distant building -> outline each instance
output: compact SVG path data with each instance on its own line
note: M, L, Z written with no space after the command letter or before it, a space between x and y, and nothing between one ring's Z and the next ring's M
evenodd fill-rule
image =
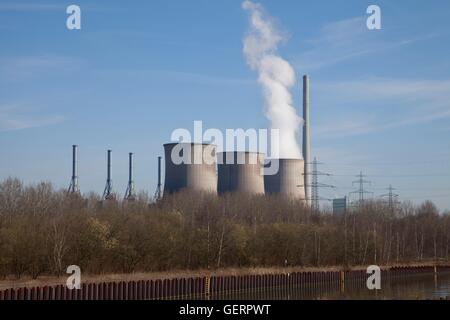
M347 207L347 198L345 197L343 198L341 198L333 199L333 214L336 215L341 215L346 213Z

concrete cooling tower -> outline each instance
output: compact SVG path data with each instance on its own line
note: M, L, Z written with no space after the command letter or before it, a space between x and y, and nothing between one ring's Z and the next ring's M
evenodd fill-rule
M216 160L216 146L210 144L192 143L170 143L164 145L165 153L165 172L164 195L174 193L184 189L195 191L217 193Z
M223 152L218 154L218 193L234 192L238 192L250 194L264 194L264 178L263 174L264 164L264 155L260 153L246 152Z
M279 159L279 167L278 172L274 175L264 175L265 192L268 194L279 194L287 197L291 199L301 200L305 200L304 177L304 161L300 159Z

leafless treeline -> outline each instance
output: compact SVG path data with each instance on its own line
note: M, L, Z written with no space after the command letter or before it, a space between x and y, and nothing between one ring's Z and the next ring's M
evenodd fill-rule
M0 277L30 275L34 277L44 274L62 275L68 265L76 264L89 273L123 272L230 267L289 266L309 266L387 264L429 260L449 260L450 213L440 213L432 203L426 202L417 208L406 202L391 210L382 202L367 203L364 207L337 218L326 212L312 212L298 203L286 201L277 197L251 197L236 194L219 197L206 194L193 194L184 192L168 197L156 204L148 205L148 199L143 193L133 203L123 203L112 201L102 205L98 196L92 193L84 198L61 191L54 191L48 182L26 187L17 179L9 179L0 184Z

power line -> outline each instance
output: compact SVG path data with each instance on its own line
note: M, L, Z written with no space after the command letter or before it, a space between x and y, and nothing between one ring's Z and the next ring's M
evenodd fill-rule
M447 188L441 187L430 187L422 186L424 187L409 188L411 187L403 188L397 187L396 190L403 191L417 191L432 190L437 191L442 190ZM371 190L376 190L380 191L387 190L386 188L379 188L371 187ZM355 188L351 187L340 186L339 189L349 189L353 190Z
M450 194L441 194L439 195L426 195L422 197L410 197L402 198L406 200L420 200L434 198L446 198L450 197Z
M394 177L399 178L404 177L408 178L409 177L445 177L450 176L450 174L440 173L431 173L429 174L402 174L384 175L380 175L374 174L370 175L366 175L366 177L383 177L390 178ZM341 177L352 177L355 175L347 174L334 174L334 176Z
M364 177L366 177L361 171L359 175L355 176L358 177L358 180L353 181L352 184L353 186L356 182L359 186L358 190L349 193L352 194L357 194L359 195L359 199L358 204L360 206L363 204L364 200L364 195L367 194L373 194L373 192L370 192L364 189L365 184L371 184L371 181L365 180Z
M406 161L384 162L363 162L345 163L333 162L333 165L340 166L348 166L352 167L357 166L396 166L413 165L430 164L434 164L438 163L447 164L450 159L444 158L446 159L440 159L417 161Z
M318 178L320 175L325 176L331 176L331 174L318 171L318 165L324 164L319 162L318 162L316 157L315 157L312 163L313 167L312 176L312 208L315 210L319 210L319 200L324 200L331 201L331 199L325 199L320 197L319 194L319 188L335 188L335 186L319 183Z
M390 191L386 194L381 195L381 197L388 197L388 203L389 209L392 211L394 209L394 205L397 203L397 199L399 195L392 192L396 189L391 186L393 185L390 185L388 189Z

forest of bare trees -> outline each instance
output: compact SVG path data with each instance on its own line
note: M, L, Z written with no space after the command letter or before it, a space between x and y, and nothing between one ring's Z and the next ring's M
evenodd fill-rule
M314 266L386 264L449 259L450 213L440 213L430 201L416 207L408 203L402 203L393 209L381 202L368 202L360 208L338 217L328 212L312 212L297 202L290 202L274 196L247 196L240 194L230 194L219 197L208 194L195 194L184 192L170 196L159 202L150 204L148 197L141 193L135 202L110 201L102 204L98 195L92 194L82 196L54 190L49 182L26 187L18 179L8 179L0 184L0 278L8 276L20 276L61 275L68 265L79 265L83 271L94 274L105 273L121 273L235 267Z

